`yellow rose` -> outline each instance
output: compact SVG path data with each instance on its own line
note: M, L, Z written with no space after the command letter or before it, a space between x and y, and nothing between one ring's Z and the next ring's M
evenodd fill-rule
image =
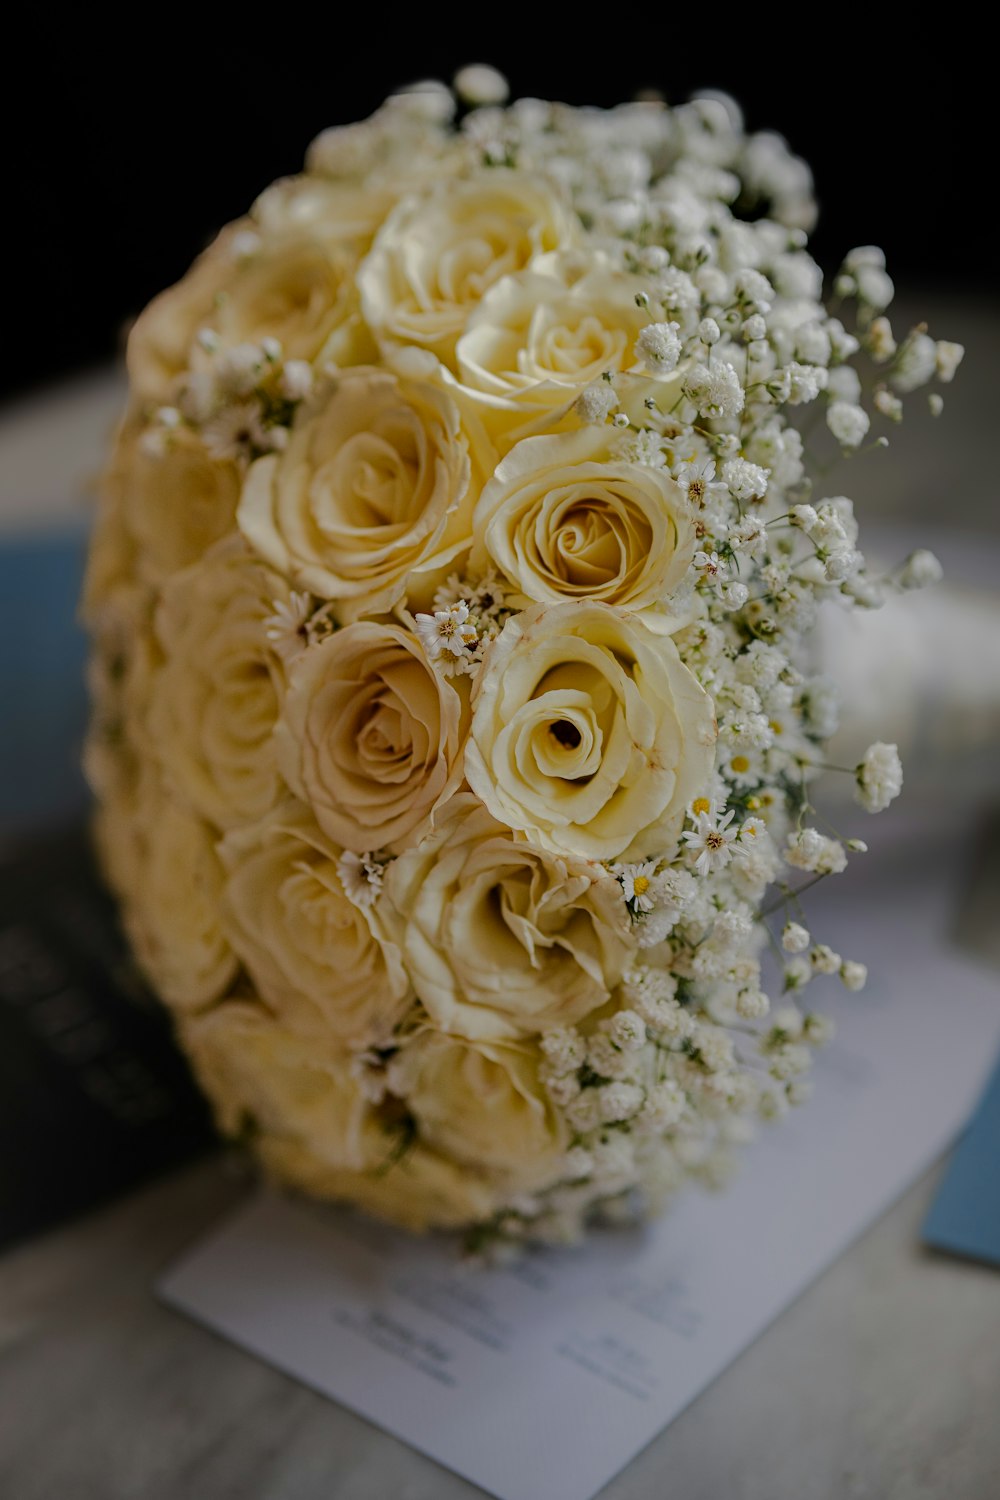
M671 408L683 377L652 381L636 348L638 338L650 316L635 300L647 284L643 279L612 267L605 257L572 251L541 257L529 270L501 279L472 312L456 348L458 379L480 405L485 423L502 450L531 432L552 431L564 424L580 390L610 372L631 377L616 384L622 397L632 392L654 396L663 411ZM636 400L636 415L645 416L640 400Z
M599 860L670 854L674 850L688 803L707 785L714 766L715 724L711 700L681 661L670 637L654 635L634 616L600 603L539 604L510 619L491 647L478 684L465 766L469 783L495 817L549 849Z
M135 796L125 801L113 798L103 805L100 847L113 853L106 867L110 876L128 881L118 886L126 932L139 965L160 997L177 1010L193 1011L222 996L235 978L238 962L223 933L220 910L223 875L210 828L166 794L157 768L147 761ZM118 861L112 856L116 846L121 851Z
M123 423L104 482L99 536L107 539L96 548L89 570L86 600L97 601L115 579L138 579L153 588L200 558L211 545L234 529L241 480L235 464L210 457L199 437L187 427L158 432L147 429L135 411Z
M181 281L155 298L136 321L128 342L128 368L134 394L144 401L169 402L176 397L179 376L203 359L195 341L201 329L210 329L224 346L259 342L266 336L280 341L285 358L311 360L323 353L343 364L365 356L368 348L358 313L358 298L354 273L372 228L356 221L356 194L343 202L344 222L339 224L333 203L328 200L323 215L289 215L287 226L277 227L277 200L267 203L268 224L257 227L251 218L227 226Z
M141 402L165 403L174 399L178 378L187 369L195 337L211 316L217 299L239 265L238 249L243 235L253 230L250 218L243 218L226 226L195 261L181 280L156 296L138 317L129 334L127 349L128 372L133 395Z
M87 618L93 646L87 665L87 684L91 710L82 762L89 785L98 799L131 795L137 785L143 763L156 752L147 727L154 672L161 658L152 625L152 601L140 587L122 584L98 603L91 600Z
M433 811L462 780L463 702L455 688L432 669L417 638L398 626L363 621L344 628L306 651L294 662L278 734L280 765L291 788L310 806L322 830L339 845L359 853L406 847L427 823Z
M445 364L453 364L456 343L485 292L504 276L520 271L543 253L578 243L581 228L575 214L541 180L520 172L498 168L480 178L443 180L424 193L405 198L386 219L357 275L365 319L383 345L416 344L433 351Z
M173 578L164 590L156 616L157 635L164 659L153 686L150 725L165 772L180 797L207 820L222 829L261 818L276 802L280 787L273 733L278 718L283 680L278 660L269 645L265 626L277 603L289 600L287 585L252 556L237 535L218 543L201 561Z
M477 541L519 594L514 603L599 600L634 611L662 608L685 578L696 547L695 527L682 491L666 471L625 460L617 454L615 429L595 426L551 436L524 439L508 453L483 491L474 518Z
M278 1181L313 1197L353 1203L372 1215L415 1232L458 1229L490 1219L501 1205L496 1189L484 1173L464 1167L415 1141L400 1149L398 1135L387 1134L382 1141L380 1162L364 1171L334 1168L315 1151L301 1133L294 1139L270 1133L255 1140L255 1149L266 1171Z
M271 1138L304 1145L328 1168L358 1171L375 1169L392 1149L351 1067L351 1054L294 1033L261 1005L238 997L181 1023L181 1037L199 1079L214 1106L219 1127L228 1136L249 1130L254 1140Z
M410 991L398 950L388 939L373 908L362 910L348 899L337 871L338 849L328 842L305 807L289 799L256 826L231 832L219 847L227 875L223 899L223 923L230 941L265 1003L298 1032L330 1036L359 1048L385 1044L407 1008Z
M238 517L241 530L258 553L300 586L336 603L337 615L343 622L391 608L415 582L411 575L445 566L470 544L474 494L470 493L471 457L456 405L447 394L424 382L401 379L385 371L360 368L330 380L296 417L284 453L260 458L248 471Z
M404 1135L405 1121L392 1107L379 1109L368 1101L352 1068L350 1055L294 1034L253 1001L235 999L181 1021L181 1037L199 1079L214 1106L220 1128L228 1135L248 1134L263 1165L276 1178L314 1196L354 1202L373 1214L415 1230L458 1227L488 1218L497 1206L496 1193L485 1175L443 1157L418 1140L407 1143Z
M498 1174L507 1192L534 1190L558 1176L568 1141L566 1127L552 1107L538 1078L539 1056L536 1049L497 1042L472 1042L437 1032L424 1032L402 1047L389 1065L389 1088L404 1099L417 1124L420 1138L448 1158Z
M390 864L380 905L388 927L400 947L416 991L433 1021L441 1028L472 1039L498 1039L528 1035L577 1020L606 1001L629 957L629 931L619 885L599 867L581 859L557 857L515 838L472 797L461 793L441 812L435 832Z
M266 188L253 204L252 215L255 226L267 237L306 231L328 242L343 241L361 246L368 245L400 195L387 187L370 187L337 183L314 173L304 173L279 179Z

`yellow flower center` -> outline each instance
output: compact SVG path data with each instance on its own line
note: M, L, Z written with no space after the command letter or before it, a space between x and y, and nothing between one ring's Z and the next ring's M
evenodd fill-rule
M699 797L692 804L692 811L696 816L704 813L708 813L710 806L709 798Z
M649 878L644 875L639 875L634 879L633 886L634 892L636 896L641 896L648 890L650 883Z
M708 848L714 850L720 849L724 845L725 841L724 837L720 832L711 831L705 835L705 843Z
M747 757L740 755L733 757L731 761L731 768L738 774L742 774L749 770L749 761Z

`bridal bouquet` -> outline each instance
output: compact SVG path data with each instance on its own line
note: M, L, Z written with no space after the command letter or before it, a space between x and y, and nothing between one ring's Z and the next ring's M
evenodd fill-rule
M465 1226L479 1243L572 1238L592 1219L652 1211L686 1179L720 1180L736 1142L804 1097L810 1056L830 1027L805 1001L815 975L860 989L865 969L809 935L797 892L865 848L817 826L809 793L836 721L831 685L810 674L809 633L821 604L868 608L938 575L932 554L917 553L887 578L867 573L839 460L884 446L908 392L953 378L962 348L889 323L893 286L877 248L852 250L824 302L821 271L805 247L814 216L809 170L775 134L746 135L732 100L710 94L677 108L644 101L608 111L505 98L500 76L482 67L459 75L460 124L452 91L430 84L393 97L370 121L321 134L301 175L274 183L134 325L128 351L131 394L110 461L86 584L94 711L87 756L102 856L139 962L166 1005L224 1131L245 1138L274 1177L413 1227ZM885 807L902 785L895 746L876 743L849 769L870 812ZM769 941L781 959L781 997L763 993L760 958Z

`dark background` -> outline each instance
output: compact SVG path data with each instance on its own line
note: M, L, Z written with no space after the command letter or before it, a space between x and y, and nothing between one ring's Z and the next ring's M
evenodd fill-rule
M5 146L6 249L19 263L0 320L8 357L0 361L0 391L11 393L106 358L120 345L124 325L158 289L176 279L219 225L245 210L269 180L299 169L307 143L322 127L367 115L392 87L429 75L448 80L462 63L485 58L505 72L515 92L607 105L654 87L676 103L704 85L725 88L743 103L750 127L778 128L814 167L822 212L813 250L828 270L857 242L882 244L898 286L908 291L993 292L996 130L990 101L997 86L979 73L976 42L919 33L916 11L887 52L859 12L797 11L811 42L775 12L712 18L711 34L684 33L683 21L662 11L570 10L548 46L520 9L498 10L489 32L447 22L448 9L430 9L411 44L395 8L372 10L369 28L360 36L349 11L230 9L223 20L206 11L155 8L112 28L90 9L82 21L43 16L7 54ZM898 52L907 37L916 44L910 57ZM437 41L461 31L460 46ZM941 11L934 25L948 31L948 16Z

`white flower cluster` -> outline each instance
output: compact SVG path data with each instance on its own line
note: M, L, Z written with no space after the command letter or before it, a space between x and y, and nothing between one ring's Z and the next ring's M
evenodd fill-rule
M809 633L821 606L872 607L941 576L935 557L919 551L885 578L869 574L839 465L860 452L876 463L910 392L954 379L962 348L889 322L893 286L877 249L852 250L834 281L835 313L806 242L815 215L809 171L776 134L746 134L736 104L720 95L599 110L507 98L504 79L480 65L393 97L371 120L320 135L301 175L278 182L139 318L129 343L131 397L110 465L84 600L95 642L94 717L86 761L100 804L100 845L140 963L167 1004L225 1131L246 1133L274 1176L413 1226L472 1226L481 1241L573 1237L594 1217L646 1212L691 1176L717 1182L754 1124L805 1098L809 1057L831 1028L800 1002L805 985L823 976L860 990L865 967L812 939L799 893L865 847L814 826L811 789L837 721L834 689L810 670ZM874 743L851 771L864 808L885 809L903 784L895 746ZM770 940L784 998L772 1008L761 955Z

